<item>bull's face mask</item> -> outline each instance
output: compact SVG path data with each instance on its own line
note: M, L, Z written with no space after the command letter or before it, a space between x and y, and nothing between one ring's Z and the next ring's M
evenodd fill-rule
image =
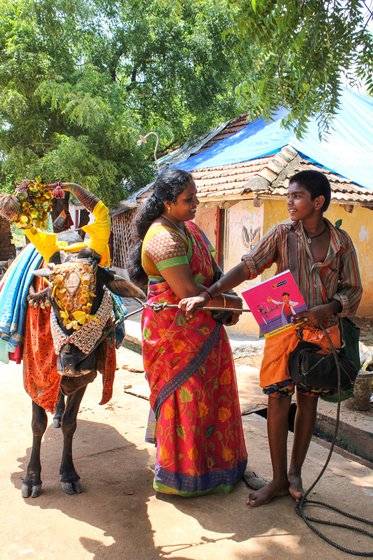
M85 324L95 318L90 313L96 293L96 270L97 266L87 259L81 259L77 260L71 260L54 266L49 276L49 280L51 284L51 296L54 301L60 310L59 314L63 324L66 329L78 330Z

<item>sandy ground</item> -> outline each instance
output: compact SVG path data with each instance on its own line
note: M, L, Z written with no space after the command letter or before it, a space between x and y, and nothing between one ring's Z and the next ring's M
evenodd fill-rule
M81 407L74 447L74 460L85 490L82 494L71 496L63 494L60 488L58 471L61 452L61 431L49 424L42 449L43 477L43 494L37 499L22 499L20 491L22 479L31 451L31 401L23 390L20 366L2 364L0 376L2 403L0 410L1 492L1 560L29 559L48 560L150 560L157 559L192 560L257 560L275 558L282 560L310 558L345 559L349 556L333 548L318 538L295 513L293 500L287 496L257 509L250 509L245 505L249 490L240 482L232 494L191 499L157 497L152 488L152 471L155 459L155 448L143 441L148 411L146 388L141 371L141 355L121 348L113 400L107 406L99 407L101 381L97 380L89 386ZM354 457L346 457L334 453L329 467L312 494L312 498L324 501L357 515L373 518L373 477L371 469ZM268 479L271 474L265 419L256 414L246 414L243 419L251 468ZM305 485L309 486L319 473L327 457L328 449L315 439L311 445L305 468ZM320 527L329 535L334 535L343 546L373 551L373 543L355 533ZM248 402L252 391L258 390L244 382L248 370L242 365L237 368L243 402ZM314 513L330 519L332 514L322 511Z

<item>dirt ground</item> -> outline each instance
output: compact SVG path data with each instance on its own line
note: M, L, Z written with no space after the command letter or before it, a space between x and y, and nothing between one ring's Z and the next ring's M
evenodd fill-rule
M147 400L140 355L125 349L120 350L120 365L116 377L113 399L108 405L100 407L101 383L99 379L89 386L81 406L74 443L74 463L81 477L84 493L72 496L64 495L60 488L58 471L61 452L61 431L52 426L50 417L42 448L42 464L43 494L38 498L22 499L20 489L31 449L31 401L23 390L21 368L13 364L2 366L0 373L2 404L0 408L1 499L0 518L2 541L0 549L0 560L155 560L159 559L182 560L296 560L307 558L345 559L349 556L335 549L315 535L295 513L293 500L288 496L255 510L247 507L248 488L241 481L232 494L190 499L163 497L154 493L152 483L156 449L143 441L149 405ZM356 515L373 518L373 480L371 468L353 456L344 456L335 451L327 470L311 496ZM242 416L250 467L266 479L270 478L271 472L265 419L256 414ZM311 443L304 474L305 486L309 486L321 471L329 451L315 438ZM337 538L343 546L369 552L373 547L365 538L347 531L321 527L331 537ZM251 402L258 383L247 366L238 365L237 372L242 404ZM334 514L321 511L320 517L330 519Z

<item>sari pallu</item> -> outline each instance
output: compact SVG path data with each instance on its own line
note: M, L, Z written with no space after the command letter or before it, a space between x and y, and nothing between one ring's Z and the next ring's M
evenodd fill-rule
M191 320L186 321L184 312L167 308L157 313L149 308L144 310L142 318L144 367L151 391L150 405L156 419L155 432L157 455L153 487L158 491L185 496L194 496L217 491L230 492L245 471L247 456L244 440L233 359L229 342L224 327L216 322L208 311L197 311ZM187 226L193 248L189 264L196 281L207 285L211 284L213 274L211 254L201 231L191 222ZM149 283L148 303L177 303L178 299L163 279L159 276L159 280L154 278Z

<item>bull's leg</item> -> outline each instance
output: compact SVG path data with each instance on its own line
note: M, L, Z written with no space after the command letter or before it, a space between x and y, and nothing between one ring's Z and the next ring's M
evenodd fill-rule
M74 467L72 455L72 447L73 437L76 430L77 422L77 416L80 404L84 395L86 389L86 385L68 396L66 406L65 412L62 419L62 429L64 441L63 452L60 470L60 474L61 486L64 492L68 494L73 494L82 492L82 489L79 476Z
M41 477L41 465L40 458L41 442L47 426L47 415L45 410L34 402L32 402L32 424L33 440L31 456L27 469L27 473L22 485L22 496L26 498L30 497L30 496L34 498L40 496L42 484Z
M63 416L65 409L65 398L62 392L60 391L55 413L53 417L53 423L54 427L59 428L61 427L62 416Z

